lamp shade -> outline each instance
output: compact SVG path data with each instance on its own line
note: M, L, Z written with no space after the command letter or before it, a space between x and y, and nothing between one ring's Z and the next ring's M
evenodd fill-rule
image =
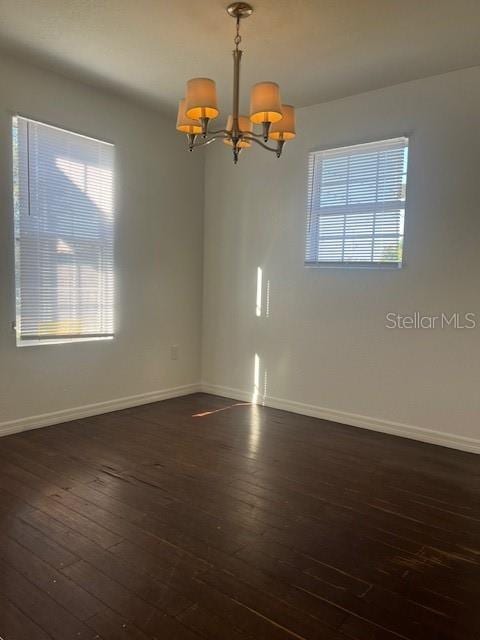
M179 102L177 118L176 129L182 133L199 135L202 131L202 129L198 121L190 119L186 116L185 107L186 100L182 98Z
M272 124L269 133L269 138L276 140L290 140L294 138L296 134L295 123L295 110L293 106L283 104L281 106L283 115L282 119Z
M187 81L186 102L186 106L185 110L188 118L197 120L204 117L212 119L217 117L219 113L217 106L216 86L213 80L206 78L194 78Z
M254 85L251 90L250 109L250 119L253 123L258 124L265 122L274 123L282 119L280 92L278 84L273 82L261 82Z
M239 116L239 128L242 133L251 133L253 126L248 117L246 116ZM232 115L229 115L227 120L226 129L229 132L231 132L233 128L233 119ZM251 142L247 140L240 140L237 146L240 148L246 148L251 146ZM226 138L223 139L224 143L233 146L233 142Z

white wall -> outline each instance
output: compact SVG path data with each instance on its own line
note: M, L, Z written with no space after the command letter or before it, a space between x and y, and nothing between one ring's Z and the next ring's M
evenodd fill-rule
M173 120L128 101L3 56L0 61L0 431L7 431L12 421L34 416L195 383L199 381L202 277L203 154L186 154L184 138L175 132ZM116 336L114 340L17 348L10 326L15 315L13 219L12 215L11 114L15 112L113 142L116 146L117 219L115 252L117 293L116 308ZM179 360L170 360L170 347L179 344Z
M480 68L471 68L303 109L298 112L298 136L280 160L258 149L246 151L235 168L223 144L208 149L206 184L204 290L203 379L211 390L235 397L248 397L253 391L255 352L260 358L260 401L265 391L267 403L326 417L463 448L480 445L479 427L480 409L480 327L473 331L443 330L422 331L385 329L385 316L387 312L437 314L443 312L480 312L479 296L480 188ZM411 134L406 223L405 268L391 271L305 268L303 264L306 205L307 157L309 150L397 136ZM263 313L259 319L255 314L257 266L263 269ZM270 292L268 318L265 313L266 281Z

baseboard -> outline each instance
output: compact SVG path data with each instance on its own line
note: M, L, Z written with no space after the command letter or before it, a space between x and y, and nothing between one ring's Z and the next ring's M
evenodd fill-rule
M437 431L411 425L345 412L308 404L263 395L258 398L257 403L273 408L318 418L375 431L407 438L468 452L480 454L480 440ZM202 392L243 401L252 401L252 393L242 390L202 382L201 387Z
M194 383L156 391L134 395L49 413L40 414L19 419L0 423L0 437L11 434L79 419L181 396L202 392L243 401L252 402L252 393L248 391L206 383ZM411 425L331 409L269 396L261 396L256 402L269 407L389 434L456 449L463 451L480 454L480 440L437 431Z
M119 398L111 400L53 412L31 416L15 420L0 423L0 437L11 434L61 423L128 408L194 393L200 391L200 384L196 383Z

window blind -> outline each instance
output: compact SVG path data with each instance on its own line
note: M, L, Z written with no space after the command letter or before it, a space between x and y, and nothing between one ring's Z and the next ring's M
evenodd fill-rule
M17 344L21 345L52 341L67 341L113 337L114 325L113 310L114 292L113 245L114 218L113 187L114 146L110 144L18 116L13 119L14 200L16 255L16 322Z
M309 158L309 211L307 229L305 263L309 265L398 266L402 265L408 153L408 138L402 137L387 140L312 152Z

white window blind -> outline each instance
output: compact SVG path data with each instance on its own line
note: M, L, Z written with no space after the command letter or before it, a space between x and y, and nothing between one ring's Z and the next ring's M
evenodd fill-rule
M305 264L329 266L398 266L402 265L408 153L408 138L402 137L358 145L312 152L309 159L309 212L307 230Z
M113 301L114 291L113 246L114 213L113 204L113 173L114 147L110 144L17 116L13 120L14 199L16 255L16 322L17 344L25 344L107 338L113 337Z

